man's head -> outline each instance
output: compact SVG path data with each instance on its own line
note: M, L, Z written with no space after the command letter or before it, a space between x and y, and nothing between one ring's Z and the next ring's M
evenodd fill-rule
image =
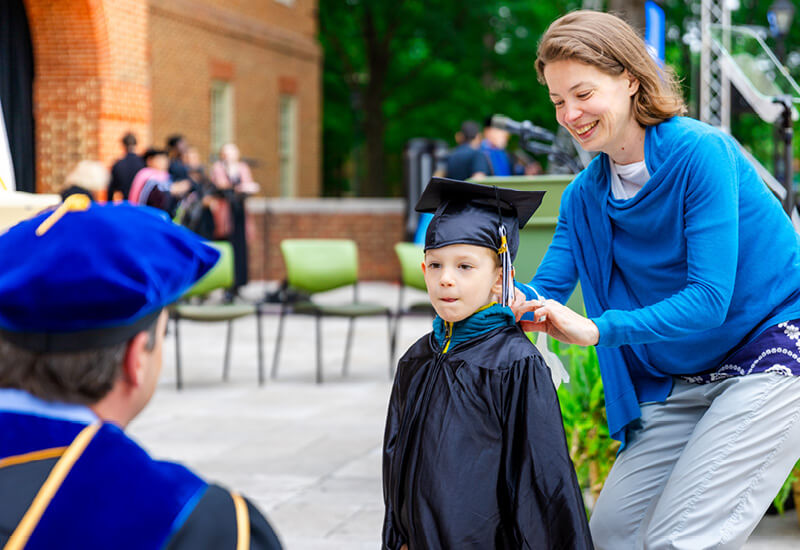
M456 140L458 144L466 143L475 146L479 145L481 138L481 129L479 124L471 119L463 122L459 130L456 134Z
M489 142L491 146L497 149L505 149L508 143L510 136L509 132L503 129L492 127L491 122L492 116L488 116L484 121L483 136L485 140Z
M137 140L135 134L128 132L122 137L121 142L124 148L128 152L133 152L137 144Z
M94 408L100 417L115 422L123 427L141 411L153 395L161 368L162 349L167 316L164 312L146 329L136 334L128 341L107 347L72 352L40 353L15 345L0 336L0 387L19 389L46 401L82 404Z
M14 226L0 237L0 387L19 388L45 400L90 405L100 417L124 425L150 400L160 370L162 345L166 319L164 307L178 298L213 266L219 254L186 230L170 222L154 209L126 205L93 205L69 197L56 213L48 212Z
M180 158L186 151L188 144L183 135L179 134L175 134L168 137L167 142L167 152L170 158Z

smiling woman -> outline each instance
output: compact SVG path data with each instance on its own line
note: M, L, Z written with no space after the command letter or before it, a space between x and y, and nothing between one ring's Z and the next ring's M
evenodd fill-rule
M519 285L529 301L515 308L517 315L533 310L533 319L522 324L568 343L597 346L610 432L623 446L596 503L590 525L596 548L741 548L800 454L800 320L800 247L791 223L731 137L701 122L680 116L685 109L670 69L657 67L636 32L617 16L580 10L554 21L540 41L536 66L540 81L547 86L559 122L588 150L601 152L564 192L554 238L530 285ZM580 280L588 318L562 306Z

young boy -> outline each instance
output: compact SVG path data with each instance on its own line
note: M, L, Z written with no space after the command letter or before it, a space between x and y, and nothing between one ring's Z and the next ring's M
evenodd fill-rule
M592 548L582 497L567 449L558 401L548 368L536 349L517 325L511 309L494 301L499 294L507 304L512 299L513 281L511 264L518 248L519 231L540 204L543 192L523 192L434 177L415 206L418 212L435 212L426 234L423 269L429 296L437 314L433 331L416 342L401 358L391 396L385 432L383 459L384 513L383 548L388 550L481 549L577 549Z

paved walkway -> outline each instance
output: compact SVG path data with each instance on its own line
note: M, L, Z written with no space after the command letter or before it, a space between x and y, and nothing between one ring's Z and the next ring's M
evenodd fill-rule
M236 321L230 382L221 382L225 325L203 325L185 322L181 326L185 389L179 392L174 387L174 334L167 335L161 383L150 406L131 424L130 432L156 456L181 461L208 478L235 488L251 497L267 515L288 550L378 549L383 512L380 465L380 453L385 412L390 388L386 324L383 319L357 321L349 376L345 379L340 375L346 322L324 319L324 361L326 381L322 386L314 384L315 360L312 320L299 317L288 318L279 376L258 388L256 372L255 323L251 318ZM746 550L784 550L800 548L800 529L793 511L780 518L766 517L746 546ZM398 348L403 350L430 328L429 320L409 317L403 320ZM397 287L373 283L362 288L362 300L374 299L394 306L397 299ZM264 323L265 359L270 368L277 324L274 316L267 316ZM248 287L248 296L262 296L264 287ZM408 298L425 298L420 292Z

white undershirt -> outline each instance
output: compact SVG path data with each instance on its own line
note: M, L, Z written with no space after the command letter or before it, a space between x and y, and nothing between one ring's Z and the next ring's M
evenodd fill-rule
M611 182L611 191L614 198L624 200L632 198L644 185L649 180L650 176L644 161L621 165L612 161L610 162Z

